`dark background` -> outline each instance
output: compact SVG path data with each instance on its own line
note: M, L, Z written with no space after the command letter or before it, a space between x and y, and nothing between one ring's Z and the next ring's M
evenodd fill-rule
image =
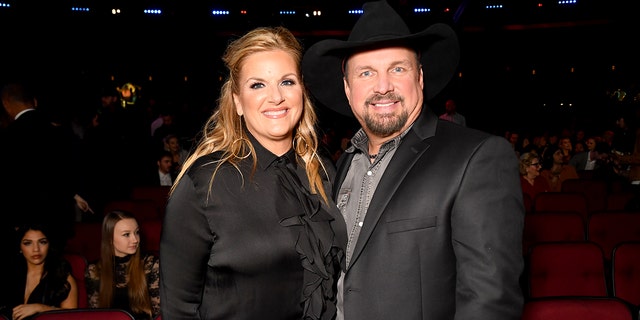
M129 82L139 85L147 96L186 101L213 108L225 71L219 59L229 39L259 25L283 25L293 30L306 47L324 38L345 38L358 17L346 14L347 10L361 8L362 1L217 1L213 5L203 1L119 1L115 0L71 1L28 1L14 0L9 8L0 8L1 47L0 52L0 83L15 77L27 77L39 84L47 99L63 108L84 108L94 103L102 90ZM432 101L431 106L438 114L444 110L444 100L451 97L458 101L459 111L466 116L469 126L500 134L505 130L534 131L555 130L561 126L586 127L595 133L608 125L611 114L620 109L636 107L638 94L639 54L636 43L639 25L628 4L621 1L580 1L570 8L554 1L504 0L502 9L486 10L485 5L498 2L467 0L435 1L389 1L407 20L413 31L424 29L433 22L449 22L458 32L462 49L459 73L446 90ZM321 107L321 120L327 127L351 122ZM150 7L162 8L163 16L144 16L141 11ZM623 102L611 98L613 90L624 89L628 96ZM431 13L417 16L410 11L417 6L431 7ZM230 10L230 16L213 17L208 14L213 9ZM70 12L73 5L92 8L90 12L81 14ZM281 9L296 10L296 16L282 16L277 13ZM124 8L119 16L110 15L112 6ZM322 10L322 17L304 17L316 9ZM240 9L248 10L241 16Z

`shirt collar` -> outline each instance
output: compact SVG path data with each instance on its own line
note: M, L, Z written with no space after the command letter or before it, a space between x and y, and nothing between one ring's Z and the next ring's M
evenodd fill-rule
M362 153L368 154L368 138L366 134L362 128L360 128L351 140L352 145L344 152L353 153L357 150ZM378 157L382 157L384 153L397 147L400 143L402 139L409 131L412 128L413 124L404 131L399 135L383 143L378 153Z
M27 112L35 110L34 108L30 108L23 110L17 114L14 118L14 120L16 120L22 115Z
M271 166L275 164L280 157L279 157L261 145L249 131L245 130L246 133L249 140L252 144L255 150L257 159L258 167L263 170L267 170ZM281 157L286 157L290 163L294 164L294 166L297 166L295 151L291 148Z

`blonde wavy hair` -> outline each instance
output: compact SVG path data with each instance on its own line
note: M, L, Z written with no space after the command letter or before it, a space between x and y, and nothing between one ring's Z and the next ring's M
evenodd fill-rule
M233 93L239 94L239 77L245 61L250 55L261 52L281 50L290 54L294 59L298 67L297 74L302 75L300 66L303 52L302 45L290 31L283 27L259 27L250 31L241 37L231 42L224 53L222 59L229 72L227 79L222 86L216 109L206 122L202 131L196 147L186 160L172 187L171 192L173 192L185 173L199 157L218 151L222 151L222 157L218 162L210 181L209 188L210 194L213 181L217 171L223 164L228 163L239 169L238 165L239 161L248 157L253 157L253 172L257 165L257 160L254 147L246 135L243 118L236 113L236 107L233 100ZM295 152L303 162L310 185L311 193L318 194L328 203L327 196L324 190L320 170L326 174L326 170L318 155L318 139L316 131L317 116L306 89L303 84L303 110L300 120L294 129L293 146Z

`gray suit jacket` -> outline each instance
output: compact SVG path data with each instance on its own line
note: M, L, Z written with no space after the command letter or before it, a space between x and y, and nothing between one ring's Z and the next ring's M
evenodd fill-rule
M346 271L344 289L344 311L346 320L402 319L457 320L483 319L488 320L520 320L523 304L523 295L519 283L524 264L522 253L522 233L525 213L519 179L518 160L506 139L441 120L430 111L423 111L396 151L373 196L349 267ZM341 186L354 153L345 153L339 161L335 186Z

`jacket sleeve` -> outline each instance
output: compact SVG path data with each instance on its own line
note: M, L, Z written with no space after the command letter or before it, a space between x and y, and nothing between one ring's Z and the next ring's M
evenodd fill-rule
M523 295L520 285L520 278L524 265L522 250L522 235L525 213L519 179L518 160L505 139L493 135L480 144L470 159L460 186L460 190L452 209L452 241L457 261L456 312L455 319L520 320L523 304Z
M202 300L210 249L213 244L213 236L210 230L205 214L204 201L200 199L193 181L189 175L185 174L170 197L167 206L162 231L160 247L160 279L161 311L163 319L177 320L182 319L199 319L199 310Z

